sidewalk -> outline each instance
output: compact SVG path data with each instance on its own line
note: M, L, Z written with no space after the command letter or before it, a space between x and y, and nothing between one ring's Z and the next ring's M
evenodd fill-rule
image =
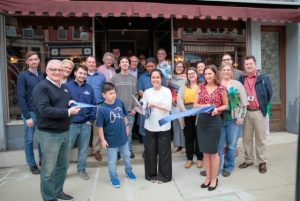
M291 201L295 200L296 157L297 151L297 135L282 132L268 134L268 172L265 174L259 174L257 164L246 169L242 169L236 168L230 177L226 178L219 176L219 184L217 189L211 192L200 188L200 184L204 181L204 177L199 175L199 170L195 165L189 169L184 169L185 155L179 153L173 154L173 181L163 184L154 184L149 182L144 179L144 170L143 161L141 157L142 147L141 145L135 147L136 157L133 161L133 165L134 171L138 177L137 181L131 181L126 178L124 172L124 166L120 165L118 167L119 176L121 181L121 189L114 189L109 182L108 172L106 162L97 162L90 156L87 171L90 176L90 180L85 181L80 179L76 174L76 163L71 163L68 171L68 175L65 185L65 192L73 195L76 201L152 201ZM0 201L17 201L21 200L30 201L41 201L39 189L39 176L32 175L24 164L15 167L3 168L0 169ZM0 165L5 167L4 161L9 159L13 161L21 159L24 155L23 151L17 151L13 153L5 152L0 152ZM236 165L240 164L243 160L243 148L240 144L240 151L236 161Z

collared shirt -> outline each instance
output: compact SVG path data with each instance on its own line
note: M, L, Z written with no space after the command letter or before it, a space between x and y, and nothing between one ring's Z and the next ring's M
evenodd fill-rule
M247 75L245 76L245 80L244 85L248 98L249 103L248 108L251 109L259 109L260 107L257 96L255 88L255 86L257 78L257 73L249 75ZM253 101L251 101L251 100L253 96Z
M172 78L172 70L171 65L167 62L169 61L163 61L163 62L158 64L157 67L157 69L161 70L165 78L168 80Z
M111 78L115 75L116 75L116 72L114 68L112 67L107 68L105 65L102 65L98 68L98 72L102 73L104 75L107 82L111 82Z
M137 78L138 76L138 70L136 67L135 69L129 68L129 72L128 70L129 74L130 74Z
M102 87L106 80L105 76L101 73L95 72L97 73L91 74L88 73L86 82L91 85L94 90L95 94L96 102L98 104L103 102L102 91Z
M48 80L53 84L59 88L61 88L61 84L63 83L58 84L52 80L47 76L46 79Z

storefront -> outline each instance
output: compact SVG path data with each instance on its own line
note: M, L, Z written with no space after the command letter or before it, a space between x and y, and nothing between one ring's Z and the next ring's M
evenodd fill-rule
M265 8L238 6L233 7L210 5L201 5L194 3L185 4L180 1L176 4L145 2L76 1L27 1L23 4L13 0L0 1L0 62L1 66L0 85L3 94L0 103L0 150L8 150L21 149L23 145L23 132L21 116L16 97L16 82L18 74L25 68L23 57L26 51L31 50L38 52L41 58L41 71L44 71L47 61L54 58L61 59L67 58L71 59L76 63L80 63L87 55L95 55L100 62L104 52L110 51L115 47L120 47L122 55L133 54L137 55L141 53L147 56L154 56L158 48L165 48L168 53L168 58L171 62L183 60L189 65L193 66L199 60L220 64L222 53L230 53L234 59L235 67L242 69L242 58L249 53L256 56L258 64L262 71L269 73L273 82L274 91L273 106L273 115L271 119L271 126L273 131L284 130L296 133L298 129L297 123L298 115L292 116L299 108L299 87L295 85L295 79L299 84L300 72L300 60L295 56L300 54L300 27L298 23L300 19L300 11L296 7L283 9L275 8Z

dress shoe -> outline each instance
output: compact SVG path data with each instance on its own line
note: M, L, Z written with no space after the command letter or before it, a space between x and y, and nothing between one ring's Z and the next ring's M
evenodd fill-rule
M181 151L182 148L180 147L175 147L173 151L171 152L174 153Z
M200 171L200 175L202 176L206 176L206 171L204 170L205 171Z
M40 169L36 166L38 165L33 165L35 166L30 167L30 170L32 174L36 175L40 174Z
M193 164L193 161L191 160L187 160L185 164L185 168L191 168Z
M75 199L71 196L67 194L66 195L63 191L63 193L56 197L57 199L62 200L72 200Z
M222 170L222 174L224 177L228 177L232 174L231 173L225 170Z
M209 186L208 189L208 191L212 191L215 190L218 184L218 179L217 177L216 184L214 187Z
M131 160L132 159L136 157L135 156L133 152L131 150L130 155Z
M200 187L202 188L206 188L209 187L210 183L210 181L208 184L202 183Z
M201 160L197 160L197 168L202 168L203 166L203 161Z
M243 169L253 165L253 163L247 163L245 162L241 164L240 163L239 168Z
M100 152L101 151L98 151L94 153L94 158L98 161L102 161L102 156Z
M266 173L267 171L266 163L260 163L259 166L259 172L262 173Z

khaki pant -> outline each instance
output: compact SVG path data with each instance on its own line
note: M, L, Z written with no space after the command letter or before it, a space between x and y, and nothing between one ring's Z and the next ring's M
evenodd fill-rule
M258 163L264 163L267 161L266 158L266 144L267 140L266 131L266 119L263 115L261 111L247 111L246 117L245 118L243 134L243 143L245 150L245 162L248 163L253 163L254 161L254 147L255 145L256 156ZM255 143L254 145L254 141L255 139Z

